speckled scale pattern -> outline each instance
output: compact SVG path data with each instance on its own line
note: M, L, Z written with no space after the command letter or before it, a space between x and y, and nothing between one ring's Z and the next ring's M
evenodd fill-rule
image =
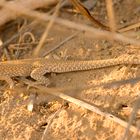
M44 58L26 59L20 60L16 60L10 61L0 62L0 79L5 80L11 85L9 86L13 86L12 80L11 77L20 76L30 76L38 82L43 84L47 83L48 85L49 80L43 75L46 73L54 72L57 73L61 73L75 71L79 71L88 70L106 67L118 65L123 64L140 64L140 55L123 55L117 58L101 60L88 60L83 61L65 60L48 60Z
M30 67L33 65L26 63L28 64L22 64L24 63L19 64L21 63L17 64L14 64L10 63L12 64L0 63L0 75L6 75L10 77L19 76L29 76L31 72L32 68Z
M61 73L73 71L79 71L95 69L100 68L112 66L123 64L140 64L140 55L134 56L136 55L124 55L122 56L121 56L117 58L112 59L98 60L89 60L85 61L63 60L57 60L49 61L51 60L46 61L46 59L44 62L44 59L37 63L41 64L40 65L40 67L43 67L43 70L45 66L46 72L50 72Z

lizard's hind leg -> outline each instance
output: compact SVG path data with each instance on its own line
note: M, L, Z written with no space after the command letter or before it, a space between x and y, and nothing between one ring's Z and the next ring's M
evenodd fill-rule
M32 77L35 81L36 80L35 84L45 84L47 87L50 83L50 80L44 76L44 75L48 72L45 67L41 67L37 68L32 71L30 77L31 75L31 79Z

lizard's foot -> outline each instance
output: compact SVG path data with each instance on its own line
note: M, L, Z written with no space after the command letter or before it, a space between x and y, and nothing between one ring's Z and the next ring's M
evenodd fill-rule
M27 89L31 88L32 87L36 87L40 85L42 85L42 83L40 82L32 82L28 83ZM46 84L45 85L46 88L50 83ZM44 85L44 84L43 83L43 85Z
M32 87L36 87L37 85L41 85L41 83L39 82L34 82L30 81L26 84L28 85L27 88L28 89Z
M22 78L22 80L26 85L27 83L27 89L28 89L32 87L37 87L38 85L42 85L42 84L46 86L47 86L51 83L49 81L44 84L44 83L37 81L34 82L24 78Z

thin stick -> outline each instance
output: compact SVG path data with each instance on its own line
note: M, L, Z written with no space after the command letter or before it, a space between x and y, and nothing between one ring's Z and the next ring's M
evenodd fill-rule
M48 36L49 32L51 29L54 23L54 21L57 16L60 6L62 0L57 4L57 5L55 10L52 16L53 17L50 21L46 27L46 28L39 42L39 43L34 51L33 55L35 56L33 57L38 57L38 55L45 41Z
M140 22L133 24L126 27L124 27L118 30L118 32L122 33L136 28L140 27Z
M136 116L136 114L140 106L140 96L139 96L133 108L132 112L130 116L129 121L126 128L124 135L122 138L122 140L126 140L124 139L128 138L130 127L131 127L134 120ZM135 133L140 133L136 131Z
M57 49L63 45L65 44L63 43L65 43L72 39L80 33L82 32L77 32L69 36L57 45L48 51L43 54L43 57L47 55Z
M41 140L45 140L46 137L48 133L49 127L50 129L51 124L56 116L61 112L63 108L62 107L56 111L51 117L48 123L48 124L45 129L42 136Z
M97 20L91 15L87 8L83 6L79 0L70 0L74 7L79 10L79 12L89 19L89 20L97 26L102 28L103 29L108 30L109 28L108 27Z
M106 0L106 6L107 12L109 19L109 25L112 32L115 32L116 30L116 26L114 13L113 4L112 0Z
M73 103L81 107L83 107L93 112L109 119L119 124L125 128L127 128L128 124L128 123L111 114L106 112L101 111L100 109L96 107L85 102L78 99L76 99L67 95L64 94L60 92L57 92L55 89L54 91L49 89L49 88L42 86L33 86L35 87L41 91L41 92L48 93L61 98L68 101ZM137 132L137 128L135 126L131 125L130 127L130 131L134 132L135 133ZM140 136L140 133L138 133L139 134Z

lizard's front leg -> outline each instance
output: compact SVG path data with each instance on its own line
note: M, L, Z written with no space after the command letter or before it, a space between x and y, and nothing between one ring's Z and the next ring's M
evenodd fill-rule
M34 79L36 80L35 84L45 84L46 86L50 84L50 83L49 79L44 76L48 71L47 71L45 67L38 67L40 68L36 68L31 72L30 76Z

